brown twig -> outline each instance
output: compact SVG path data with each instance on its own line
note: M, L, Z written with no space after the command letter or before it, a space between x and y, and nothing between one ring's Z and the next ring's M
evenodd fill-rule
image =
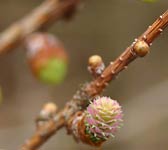
M142 52L146 54L147 51L148 53L148 48L154 40L168 25L168 11L166 11L163 15L158 18L138 39L135 39L135 42L124 51L115 61L110 63L110 64L103 72L100 76L91 82L83 86L80 91L77 92L71 101L66 104L65 108L56 115L53 119L49 120L47 124L35 132L33 136L22 146L22 150L34 150L38 148L40 146L59 129L64 126L74 113L84 107L86 107L86 103L92 98L97 95L101 93L103 90L114 77L120 72L126 68L128 64L134 60L139 56L141 56ZM138 44L138 46L134 45Z
M108 84L118 73L127 68L127 65L131 62L136 58L137 58L138 54L136 54L134 46L138 41L143 41L147 43L150 47L152 44L152 43L157 36L168 26L168 10L156 20L138 39L135 39L135 42L124 51L115 61L110 63L110 64L98 78L90 83L86 88L86 92L87 92L89 96L93 96L98 94L102 92L102 91Z
M18 21L12 25L3 32L0 35L0 54L7 52L12 49L18 46L20 46L19 45L23 39L33 32L39 30L52 22L56 21L60 19L68 17L72 14L76 7L79 1L80 0L45 0L40 6L35 9L28 15L19 21Z

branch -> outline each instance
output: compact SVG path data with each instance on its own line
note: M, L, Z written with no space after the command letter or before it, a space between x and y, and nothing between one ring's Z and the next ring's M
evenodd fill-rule
M158 18L145 32L128 47L115 61L110 63L110 65L106 68L105 69L101 75L91 82L82 86L80 90L76 92L76 93L71 101L66 104L65 108L61 111L53 118L48 121L45 126L42 127L34 133L34 135L29 139L27 141L22 147L21 149L24 150L35 150L40 146L59 129L65 125L67 121L71 118L74 113L86 107L88 100L93 99L93 97L101 93L104 89L109 83L118 73L127 68L127 65L134 60L139 56L144 56L149 51L149 47L154 40L168 25L168 11L166 11L163 15Z
M12 25L0 34L0 54L7 52L12 49L17 47L21 43L24 38L33 32L39 30L43 28L47 25L55 21L57 21L60 19L70 17L73 12L75 11L76 7L79 2L79 0L45 0L40 6L35 9L28 15L22 19L18 21Z
M141 42L138 41L141 41L149 46L151 46L155 38L159 36L162 32L168 25L168 10L162 15L150 26L148 28L138 39L135 39L135 42L134 42L118 57L115 61L110 63L110 64L104 71L101 75L100 77L93 81L87 86L86 91L87 92L89 96L94 96L101 93L103 89L107 86L110 81L115 78L116 74L117 75L123 70L127 68L127 65L139 56L144 56L140 53L145 53L143 52L138 52L135 46Z

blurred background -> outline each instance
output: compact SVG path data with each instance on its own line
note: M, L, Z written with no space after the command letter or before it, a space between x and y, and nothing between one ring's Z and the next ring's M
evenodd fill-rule
M49 86L42 84L35 79L31 73L27 64L25 53L25 49L21 47L10 53L0 57L0 83L3 93L3 102L0 106L0 149L7 150L13 150L18 148L33 132L35 128L34 121L41 107L45 102L52 101L57 103L60 108L73 96L80 83L92 80L87 70L87 61L89 56L93 54L98 54L102 56L106 64L113 60L138 36L160 15L167 10L168 0L161 0L156 3L145 3L139 0L87 0L82 11L77 13L75 17L72 21L66 22L61 21L52 26L48 31L53 33L63 41L68 52L70 59L68 75L63 83L58 86ZM168 146L168 69L168 30L166 30L161 37L155 41L151 49L151 53L144 58L137 60L130 65L127 70L122 72L117 80L112 82L104 94L118 100L122 106L124 111L124 127L117 134L115 139L111 139L103 145L102 150L146 150L153 149L151 150L166 149ZM43 0L0 0L0 30L2 31L13 22L22 17L35 7L39 5ZM41 149L56 150L56 149L69 150L94 150L95 148L89 147L83 144L76 144L72 137L66 135L66 131L62 129L44 145Z

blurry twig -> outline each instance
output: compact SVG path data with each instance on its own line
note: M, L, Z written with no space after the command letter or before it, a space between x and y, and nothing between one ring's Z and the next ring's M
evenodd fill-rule
M13 24L8 28L0 34L0 54L7 52L18 46L24 38L33 32L45 27L47 25L55 21L57 21L60 19L66 18L70 17L75 10L79 0L45 0L40 6L35 9L28 15L22 19Z
M74 113L86 107L89 100L92 100L96 95L100 94L112 79L114 79L117 74L123 70L126 69L128 64L134 60L139 56L141 57L146 55L149 51L149 48L154 40L168 25L168 11L167 11L157 19L139 38L135 39L135 41L113 62L111 62L109 66L105 68L105 69L102 74L95 79L91 82L83 85L76 93L70 102L67 102L64 109L62 110L54 117L48 120L45 124L45 125L36 130L33 136L25 142L21 149L24 150L34 150L36 149L44 143L58 130L62 127L65 126L67 121L71 118Z

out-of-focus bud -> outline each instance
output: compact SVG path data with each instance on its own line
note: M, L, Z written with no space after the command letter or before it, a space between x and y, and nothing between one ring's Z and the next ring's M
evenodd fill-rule
M55 103L50 102L45 104L40 112L38 119L38 121L44 121L52 118L57 112L57 107Z
M39 114L37 118L36 117L36 122L37 128L38 128L44 125L49 119L53 119L55 115L56 114L58 109L57 110L57 105L56 104L52 102L49 102L45 104L42 108L42 109Z
M88 65L88 69L89 71L95 78L99 76L103 71L105 67L105 66L102 59L99 55L94 55L90 57L89 56Z
M28 62L30 66L33 73L37 78L45 83L52 84L57 84L63 81L67 72L67 54L61 42L56 38L53 35L45 33L37 33L30 35L26 40L25 44L27 49L27 52Z

